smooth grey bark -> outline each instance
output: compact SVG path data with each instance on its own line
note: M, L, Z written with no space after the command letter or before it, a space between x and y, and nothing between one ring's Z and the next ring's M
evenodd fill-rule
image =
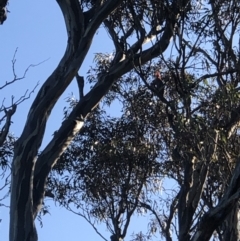
M10 241L38 240L37 239L34 223L34 219L38 210L33 208L33 177L38 150L41 145L47 120L56 102L75 76L85 57L91 45L91 41L97 29L105 17L119 5L122 1L107 1L98 9L98 13L91 19L85 18L84 14L80 8L79 2L76 0L71 1L59 0L58 3L64 15L68 34L68 44L64 55L58 66L50 77L46 81L41 88L30 109L26 123L22 134L16 143L12 168L10 224ZM61 145L59 152L54 154L55 160L63 152L74 135L80 129L82 121L74 119L65 122L71 131L63 134L69 134L65 143L56 143ZM59 138L58 133L54 141Z
M123 1L119 0L109 0L100 5L102 1L98 1L95 7L87 12L82 12L78 0L57 0L64 16L68 35L68 43L65 54L57 67L42 86L30 109L25 126L21 135L16 143L12 168L11 198L10 211L10 241L37 241L37 234L34 224L34 220L41 206L44 196L46 179L52 167L70 143L73 138L83 125L85 119L88 115L98 104L101 99L108 91L116 79L129 71L137 65L143 64L164 52L169 45L170 39L173 35L173 30L176 23L178 14L188 1L182 1L182 7L176 0L172 4L172 14L166 21L166 26L162 37L153 46L146 50L138 53L146 38L139 39L133 46L131 53L131 58L127 58L121 62L117 61L110 69L108 73L101 75L98 82L91 91L82 98L66 120L62 124L57 132L38 158L37 157L38 150L41 145L45 130L46 123L53 107L57 101L74 77L81 66L90 47L94 35L96 31L105 18Z
M217 206L209 210L202 218L199 223L197 230L195 234L191 239L191 241L207 241L211 239L212 234L221 224L234 209L236 206L238 202L240 195L240 159L238 158L237 162L230 184L225 193L225 194Z
M182 185L179 193L178 210L179 235L179 241L189 241L191 237L190 232L194 215L199 203L202 194L203 188L208 171L208 164L205 163L201 164L194 165L191 160L186 160L184 166L184 181Z

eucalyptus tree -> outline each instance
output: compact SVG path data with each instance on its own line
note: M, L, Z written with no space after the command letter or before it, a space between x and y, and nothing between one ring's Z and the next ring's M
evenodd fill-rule
M26 122L21 135L15 144L12 168L10 213L10 241L37 240L37 233L35 228L34 221L41 207L44 197L46 180L52 168L74 137L81 129L88 116L115 82L120 81L122 76L137 66L144 64L163 53L169 45L171 39L175 33L175 28L180 20L180 16L191 10L190 0L172 1L119 0L114 1L110 0L103 1L75 0L68 1L64 0L57 0L65 21L68 38L66 50L57 67L44 83L38 93L29 110ZM54 106L67 87L73 80L84 61L92 42L93 37L101 25L105 26L111 38L115 48L114 55L109 64L108 68L98 74L96 83L90 91L84 96L79 101L54 135L52 139L43 151L38 155L45 132L46 123ZM80 93L82 93L83 81L78 78ZM147 46L147 42L152 44Z
M214 240L239 240L238 226L239 181L239 122L240 118L239 111L240 106L239 97L239 70L240 49L238 44L240 20L239 10L239 3L232 1L211 1L207 3L199 0L199 10L197 15L192 14L182 16L174 46L170 61L162 56L160 64L163 74L158 78L164 91L157 92L158 97L165 105L165 114L171 128L171 134L166 145L172 165L170 163L169 173L179 184L179 191L173 200L168 213L163 215L165 226L158 222L167 240L172 240L171 233L175 229L179 240L209 240L214 233ZM146 70L139 68L138 72L147 85ZM172 221L176 214L178 224L176 230Z
M176 76L175 68L170 69L170 61L167 68L172 70L161 73L161 79L153 79L154 70L149 77L144 79L145 84L139 84L141 78L135 73L130 73L122 80L121 85L114 86L102 102L106 105L112 102L114 95L123 105L120 117L116 118L110 117L100 108L90 116L85 125L68 148L52 171L48 184L48 190L55 200L72 212L85 218L104 240L109 240L99 233L95 224L104 222L112 235L110 240L120 240L125 238L133 215L143 211L152 213L154 217L148 225L150 229L147 234L137 233L134 240L147 240L156 236L158 232L167 240L174 240L173 237L184 240L194 240L199 228L204 224L212 213L217 216L210 230L210 225L203 228L205 234L210 236L202 240L209 240L212 235L226 241L226 237L236 240L238 223L236 206L232 202L238 203L238 188L230 201L224 198L234 177L233 172L237 162L239 139L237 131L232 129L231 136L226 137L230 122L226 122L226 126L216 129L229 113L226 109L226 103L233 112L239 104L239 96L234 89L228 90L232 100L225 95L225 91L210 85L206 79L199 85L193 86L200 81L192 75L184 72L184 79ZM192 106L188 100L188 107L184 107L185 100L178 91L178 85L187 83L187 89L190 85ZM166 178L175 182L175 190L164 192L164 186L158 186ZM156 81L162 81L164 85L164 96L162 90L157 88ZM190 118L186 119L186 111L190 110ZM222 118L216 118L216 113L221 113ZM143 65L142 72L148 70Z
M161 53L158 60L134 65L135 77L130 73L120 79L121 83L115 82L113 85L108 97L114 99L114 95L121 92L121 84L129 83L126 89L129 94L137 76L142 79L146 92L150 90L159 98L157 104L155 98L145 94L145 99L135 94L124 101L132 104L139 119L147 125L149 121L155 120L158 124L152 133L158 133L161 137L161 142L165 148L158 151L165 153L165 157L158 170L159 175L164 174L178 183L178 188L173 196L167 200L167 209L159 210L149 202L141 202L137 204L156 215L151 226L158 228L167 241L173 240L173 231L179 240L211 240L239 240L238 226L240 170L239 153L239 123L240 119L239 110L240 106L239 93L239 65L240 49L238 43L238 37L240 16L239 11L239 3L235 1L198 1L195 6L191 5L188 13L180 12L179 20L175 26L170 57L168 59ZM108 58L99 58L96 71L99 77L102 72L108 72L112 63ZM99 191L89 189L84 190L90 198L95 192L96 198L102 198ZM135 240L147 240L150 236L138 235ZM81 139L80 144L73 144L73 148L79 145L79 150L84 147L84 143ZM155 110L151 118L146 114L147 110ZM68 186L67 193L62 194L69 194L72 186ZM87 182L79 176L79 182ZM66 205L64 197L59 200ZM111 144L107 150L110 156ZM71 160L79 160L74 155ZM71 150L71 148L66 153L67 157ZM155 103L152 108L149 103ZM96 133L101 134L101 128ZM101 175L105 173L103 168ZM155 74L156 79L152 81ZM139 86L139 93L142 93Z
M214 1L166 0L162 1L152 0L115 0L97 1L81 0L57 0L65 20L68 37L66 50L57 67L41 87L30 109L25 126L20 137L15 144L12 167L10 221L10 241L38 240L34 221L41 207L45 194L45 185L51 170L76 135L82 128L88 117L111 88L117 90L124 79L124 75L134 70L150 90L158 96L163 108L158 113L162 115L160 120L169 124L158 127L158 131L165 134L165 147L169 157L164 164L169 176L176 179L179 184L179 192L174 198L168 214L164 214L165 225L158 224L167 240L172 240L170 231L174 230L173 218L177 213L178 227L176 233L179 240L209 240L215 230L221 240L230 231L230 237L233 241L237 234L234 220L234 210L238 210L240 167L237 149L239 114L239 50L236 46L236 38L239 28L239 3L235 1ZM92 44L92 39L102 24L111 38L114 48L114 54L107 58L99 58L101 67L96 75L91 77L96 82L87 94L83 95L84 79L77 75ZM46 123L54 106L66 88L73 80L76 75L78 80L80 99L68 115L43 151L38 155L45 132ZM162 60L156 64L158 82L151 85L149 74L157 57ZM173 47L168 53L170 60L163 55L171 42ZM145 208L152 209L151 205L145 205ZM116 228L113 233L117 235ZM101 195L97 193L95 198Z
M141 107L146 108L146 112L138 111L132 103L134 90L130 90L123 95L128 96L127 101L124 99L123 113L121 117L110 117L100 108L94 111L80 132L74 139L73 143L69 146L53 169L49 178L47 189L54 199L67 209L87 220L104 240L109 240L97 230L96 223L105 223L106 227L110 233L112 241L123 240L126 236L133 215L141 211L142 205L145 200L150 198L148 193L153 193L160 192L159 185L162 180L164 175L162 171L164 163L160 161L164 151L164 143L161 139L161 133L158 133L158 126L163 124L160 119L155 119L156 104L147 110L146 106ZM150 99L152 94L143 87L138 90L138 95L134 95L136 101L140 104L140 98L144 102ZM162 105L160 101L158 109L161 110ZM111 101L107 98L106 102Z

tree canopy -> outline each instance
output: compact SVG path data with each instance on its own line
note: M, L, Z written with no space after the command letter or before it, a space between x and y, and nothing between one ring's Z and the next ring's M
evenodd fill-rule
M94 226L94 219L105 222L111 234L111 241L125 239L132 215L143 210L150 212L153 216L149 234L136 234L135 240L148 240L158 233L168 241L173 240L173 236L182 241L208 240L212 237L216 240L235 240L239 238L237 217L238 211L240 175L239 148L239 134L240 108L239 93L240 49L238 43L240 14L238 1L142 0L91 1L87 0L57 0L65 20L68 39L66 50L57 67L41 87L30 108L25 126L20 137L15 141L11 172L10 237L11 241L38 240L34 222L42 206L45 195L49 195L68 209L82 216ZM66 109L61 127L56 131L47 146L39 153L45 131L46 124L53 108L67 87L76 78L79 89L79 100L72 102L70 108ZM92 40L100 26L104 26L115 48L112 52L95 54L95 63L85 76L79 76L78 73L92 44ZM11 110L1 109L5 114L1 121L5 121L0 135L1 157L3 161L5 154L11 156L13 152L5 152L12 145L9 141L8 115L16 110L14 103ZM161 199L161 181L165 178L174 180L178 187ZM106 111L106 106L111 106L114 101L118 101L122 111L120 117L111 117ZM93 87L84 95L84 83L90 83Z

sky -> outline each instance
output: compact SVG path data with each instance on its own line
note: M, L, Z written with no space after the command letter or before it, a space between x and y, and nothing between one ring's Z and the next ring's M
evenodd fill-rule
M22 130L24 126L29 108L40 87L58 64L65 50L67 39L65 28L65 24L59 7L56 1L43 0L41 1L31 0L20 1L10 0L8 8L9 11L7 20L0 27L0 86L4 83L13 79L12 62L14 53L17 49L15 67L15 71L18 77L21 77L28 66L32 64L41 64L29 70L26 77L1 91L0 101L5 99L4 103L7 105L11 103L11 95L16 99L21 97L27 90L31 91L35 87L37 83L39 84L32 96L18 107L17 111L12 120L11 132L16 136L20 136ZM68 240L74 241L81 240L95 241L102 240L88 224L81 218L61 208L53 202L50 201L46 203L50 206L50 213L43 217L43 228L41 228L38 221L36 222L39 239L40 241L53 240L63 241ZM75 82L67 89L54 109L47 125L46 136L43 142L43 148L47 143L62 121L63 108L67 105L65 100L72 94L78 97L78 91L76 83ZM80 71L80 75L86 75L87 70L93 63L93 57L94 53L103 52L110 52L114 49L108 36L101 27L94 40L88 55ZM2 219L0 226L0 241L8 240L9 210L0 206L0 219ZM144 231L144 227L139 219L135 218L129 231L130 235L137 226L139 230ZM100 230L108 240L111 233L107 233L105 226L99 226ZM117 114L117 105L114 110ZM8 205L9 199L4 202Z

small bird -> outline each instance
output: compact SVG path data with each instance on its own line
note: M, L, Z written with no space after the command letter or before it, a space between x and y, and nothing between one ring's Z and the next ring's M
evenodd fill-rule
M162 101L165 103L167 103L167 101L164 96L164 88L165 86L163 82L162 81L161 75L159 71L156 71L155 74L155 78L152 83L153 87L156 89L156 93L157 95L160 99Z
M156 71L155 74L156 80L160 80L161 82L161 75L159 71Z

